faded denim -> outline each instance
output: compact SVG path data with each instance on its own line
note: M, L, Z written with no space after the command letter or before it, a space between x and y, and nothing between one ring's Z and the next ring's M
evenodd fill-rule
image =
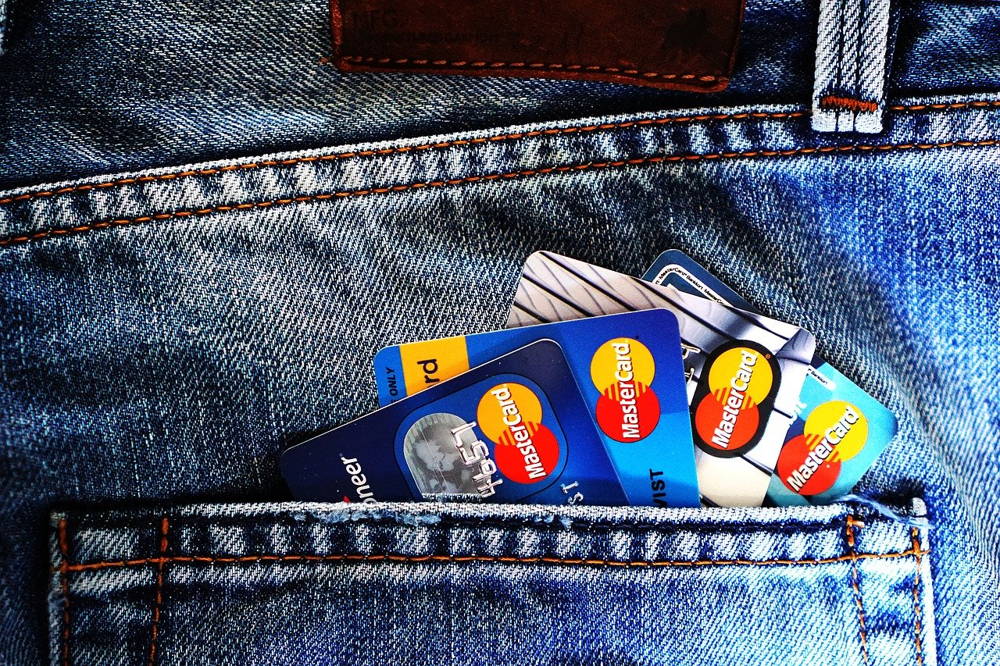
M681 663L1000 664L1000 538L996 302L1000 284L1000 73L1000 4L915 2L902 7L882 134L813 133L809 118L816 17L815 4L750 1L741 59L730 92L701 98L597 84L341 74L320 66L327 31L323 3L251 2L212 3L10 2L3 73L0 221L0 604L0 661L7 663L311 663L375 654L408 663L493 661ZM669 246L683 249L770 314L813 330L824 357L897 413L901 432L856 489L905 513L922 497L932 529L913 529L856 503L798 509L696 510L290 505L275 464L280 449L375 407L370 359L385 344L502 327L522 261L543 248L638 275Z

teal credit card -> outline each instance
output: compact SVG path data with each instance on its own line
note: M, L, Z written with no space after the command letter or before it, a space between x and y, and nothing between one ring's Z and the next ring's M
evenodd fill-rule
M550 339L560 343L579 390L585 399L592 424L604 442L631 505L672 506L699 506L698 486L677 318L666 309L649 310L397 345L382 349L374 359L380 404L386 405L411 395L536 340Z
M896 434L897 422L893 413L819 356L815 354L800 392L799 407L795 421L790 426L768 489L768 499L778 505L827 504L849 493ZM683 291L750 311L758 311L741 296L692 259L677 249L662 253L642 278L657 284L669 284Z

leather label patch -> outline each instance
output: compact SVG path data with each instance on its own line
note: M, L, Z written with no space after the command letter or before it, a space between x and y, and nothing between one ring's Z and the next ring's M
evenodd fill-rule
M335 63L343 71L372 72L400 72L593 80L692 91L714 92L725 88L732 70L743 9L742 0L428 0L331 0Z

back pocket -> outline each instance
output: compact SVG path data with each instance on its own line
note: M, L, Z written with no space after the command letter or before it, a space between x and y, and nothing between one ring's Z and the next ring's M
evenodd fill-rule
M52 518L51 649L53 663L93 664L510 663L706 664L811 663L856 665L935 663L927 533L853 504L789 508L675 509L432 504L330 505L292 503L257 505L197 505L163 510L55 513Z

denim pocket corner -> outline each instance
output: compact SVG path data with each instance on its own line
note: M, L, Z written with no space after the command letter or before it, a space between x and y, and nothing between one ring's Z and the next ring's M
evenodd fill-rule
M256 505L201 505L152 510L55 515L50 612L53 663L291 663L305 656L319 663L552 663L807 663L822 653L831 664L933 663L933 631L926 534L855 504L777 509L672 509L410 504L364 506L287 503Z

